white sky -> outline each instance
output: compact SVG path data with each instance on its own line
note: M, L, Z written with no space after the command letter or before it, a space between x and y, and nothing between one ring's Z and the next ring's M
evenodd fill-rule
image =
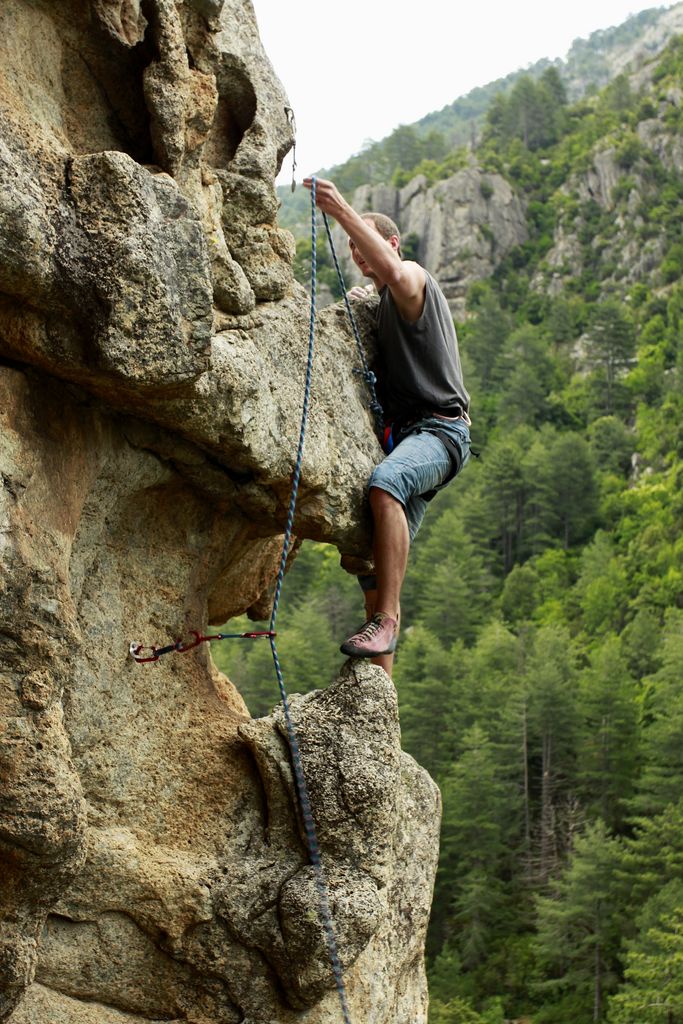
M404 6L395 0L253 0L262 42L289 97L297 122L297 181L308 174L343 161L360 150L367 139L380 140L400 124L408 124L448 104L470 90L543 58L565 57L574 39L623 22L629 15L651 6L674 6L633 0L570 0L559 4L548 0L478 0L450 5L449 0L413 0ZM291 180L291 153L284 162L280 183Z

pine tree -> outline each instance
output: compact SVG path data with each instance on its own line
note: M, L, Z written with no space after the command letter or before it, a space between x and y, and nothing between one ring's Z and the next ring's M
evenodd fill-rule
M659 666L659 651L661 643L661 632L659 619L649 607L641 607L637 612L633 619L626 625L620 635L620 641L623 655L627 661L629 670L637 679L653 674Z
M525 497L524 512L524 540L522 551L523 556L537 555L553 544L553 539L559 530L556 510L555 483L556 468L551 453L552 446L555 440L555 430L547 427L535 435L533 442L523 457L522 464Z
M558 527L556 534L565 549L586 539L595 525L597 509L597 493L594 462L587 442L574 434L562 433L557 436L549 448L548 455L552 468L550 479L553 493L553 509Z
M505 580L500 600L500 607L505 620L513 625L522 622L531 618L539 598L539 575L530 563L526 563L522 566L515 566L508 575Z
M462 753L442 783L444 808L442 830L442 856L434 899L434 925L443 938L455 926L451 939L465 967L471 967L485 956L492 930L499 923L504 903L499 873L508 850L507 839L510 822L512 792L498 765L493 747L485 731L477 725L468 730L462 740ZM447 924L451 907L453 926Z
M494 369L511 328L511 318L501 307L499 297L489 288L484 288L478 298L475 307L477 315L473 323L469 324L463 334L463 354L467 356L478 378L478 389L484 399L493 383L501 383L494 380Z
M502 561L502 570L506 575L522 556L523 546L526 485L522 467L523 456L534 434L527 428L519 428L512 433L498 438L487 448L486 460L481 469L478 489L482 506L475 505L466 511L467 521L472 521L472 535L483 544L487 541L497 552ZM476 519L471 515L473 510L479 513Z
M541 883L547 882L556 869L560 858L564 853L564 840L558 820L559 798L574 770L574 739L577 722L575 675L568 633L562 627L546 626L539 629L527 667L529 702L528 718L531 743L540 753L540 780L536 780L540 788L541 798L537 860L537 875Z
M440 638L443 645L449 645L458 640L470 642L485 619L492 603L494 587L483 558L463 524L461 511L454 507L445 510L432 525L426 539L417 546L403 601L403 618L407 623L416 616Z
M589 440L591 451L598 465L605 471L616 473L622 476L626 473L630 465L632 453L634 449L635 441L633 434L617 416L605 416L593 421L589 428Z
M618 373L630 365L635 353L635 333L632 319L624 307L615 300L610 299L596 305L591 314L587 335L589 346L589 353L594 365L600 367L604 375L605 389L605 414L610 415L615 411L615 390Z
M618 637L612 636L592 654L590 667L581 674L579 692L579 713L581 721L578 748L578 762L577 777L586 807L603 819L609 829L614 830L622 825L626 806L633 793L638 765L638 713L636 688L622 657Z
M630 946L625 965L625 983L620 992L610 999L608 1021L612 1024L683 1024L683 885L678 881L666 886L658 898L658 917L649 927L642 929L638 937Z
M409 753L438 781L452 762L460 718L462 688L460 684L464 651L453 657L453 653L442 646L438 637L423 624L418 624L407 628L396 658L394 677L399 699L402 747Z
M626 613L627 595L627 582L624 561L615 550L612 540L608 534L598 530L592 542L583 549L581 556L581 572L575 588L575 594L579 601L585 630L592 635L602 635L612 630L620 630L623 626Z
M552 976L540 986L543 990L569 994L579 1015L572 1017L576 1024L584 1020L601 1021L604 1017L606 995L615 987L617 958L623 912L622 893L616 871L620 861L620 842L609 836L604 824L599 820L586 828L585 834L577 838L574 851L567 869L555 885L553 895L539 897L537 901L538 929L536 943L539 960Z
M506 425L514 427L521 424L536 425L542 421L548 409L548 395L551 390L556 371L556 367L544 336L538 328L528 324L515 330L507 339L495 366L494 377L501 385L499 407L503 412Z
M634 915L658 893L664 880L683 882L683 800L666 807L654 817L635 818L630 821L635 833L624 839L620 873L628 887L630 905Z
M649 677L645 708L646 721L643 730L643 754L644 766L638 789L633 805L636 810L653 814L660 812L666 805L676 803L683 798L683 676L681 672L683 661L683 612L673 608L667 615L661 650L662 667L653 676Z

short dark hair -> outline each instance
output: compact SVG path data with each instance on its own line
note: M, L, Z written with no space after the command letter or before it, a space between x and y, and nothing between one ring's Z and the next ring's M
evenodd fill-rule
M386 240L393 236L398 237L399 242L398 255L402 256L400 245L401 238L399 229L393 220L386 215L379 212L366 212L361 215L363 219L371 220L379 233Z

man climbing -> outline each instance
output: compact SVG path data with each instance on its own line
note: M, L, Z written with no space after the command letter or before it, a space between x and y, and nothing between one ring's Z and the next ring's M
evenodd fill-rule
M456 334L447 301L436 282L418 263L402 260L399 230L390 218L378 213L357 214L345 200L332 182L316 178L316 204L348 233L352 259L377 290L380 297L377 317L378 385L387 422L384 449L388 456L376 467L369 481L369 498L373 521L374 574L358 576L365 595L367 622L341 645L342 654L371 658L390 674L400 626L400 594L408 559L409 547L419 528L430 497L456 475L469 458L469 397L464 387ZM313 181L309 177L302 183L310 189Z

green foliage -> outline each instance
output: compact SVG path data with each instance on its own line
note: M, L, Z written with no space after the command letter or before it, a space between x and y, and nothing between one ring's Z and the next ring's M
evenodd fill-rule
M677 243L672 245L666 257L661 265L661 274L663 283L667 284L672 283L680 279L683 275L683 244Z
M415 233L409 233L401 237L401 248L404 259L410 261L419 261L419 236Z
M602 1019L606 995L617 985L616 963L621 935L622 915L620 884L616 872L620 859L620 843L610 836L603 822L598 820L577 837L573 853L567 867L556 883L551 895L537 897L537 947L540 965L545 965L549 976L539 985L545 991L570 992L578 1013L573 1019L577 1022ZM552 1016L545 1014L545 1020L552 1020Z
M337 299L342 297L341 289L332 257L327 247L318 245L316 250L317 262L317 274L318 282L328 286L333 297ZM312 243L310 238L297 239L296 246L296 253L293 268L294 275L297 281L306 287L310 286L311 270Z
M452 675L452 652L442 645L438 636L419 622L406 630L396 670L395 679L402 710L402 744L404 749L420 759L420 763L435 777L440 777L448 768L452 760L458 730L450 722L440 729L434 729L434 708L452 706L459 696L457 684Z
M668 77L680 78L683 74L683 41L681 37L677 36L669 42L661 57L658 61L653 76L654 83L660 83Z
M513 625L531 619L536 606L539 580L538 574L530 564L515 565L505 580L501 596L501 609L506 620Z
M471 642L486 618L489 610L493 586L484 558L463 526L457 509L449 509L442 514L425 540L416 551L414 571L406 585L403 597L404 616L415 617L440 638L442 644L450 645L457 640Z
M600 378L604 383L604 410L606 415L610 415L618 403L618 373L629 365L635 353L635 333L632 319L621 303L614 300L608 300L597 304L592 308L587 331L588 355L593 366L600 370Z
M472 968L485 956L493 932L504 910L504 891L499 877L501 864L506 858L506 825L513 796L494 757L490 739L480 726L474 726L462 736L460 757L442 781L442 790L449 813L444 815L442 834L442 862L435 893L437 906L449 901L458 937L453 939L464 968ZM443 889L444 877L457 864L457 880L454 888Z
M351 630L360 618L358 611L357 583L339 568L339 557L334 549L320 544L304 543L297 557L295 573L288 573L283 588L283 601L278 623L278 648L283 664L287 666L287 687L292 692L306 692L313 684L323 688L335 677L339 662L339 635ZM253 717L268 715L279 699L269 643L258 641L230 641L213 647L212 653L217 666L232 680L240 691ZM230 622L230 632L256 628L267 629L267 623L254 624L245 619Z
M435 1000L430 1004L429 1024L486 1024L485 1019L473 1010L462 1000L456 997L446 1003Z
M676 881L666 886L660 895L660 908L656 919L649 927L641 929L638 939L631 946L626 958L624 987L610 1001L608 1024L670 1024L683 1019L683 885Z
M557 142L568 124L565 112L566 92L556 68L551 67L544 72L537 83L529 74L519 79L507 97L503 92L496 96L487 113L486 142L506 145L516 138L529 150L545 148Z
M671 609L668 614L660 653L661 668L645 681L649 684L645 704L646 719L643 731L643 750L646 763L639 782L639 794L634 804L641 812L660 813L667 805L676 803L683 798L683 676L681 669L683 654L683 613L678 609Z
M612 832L624 826L624 817L636 784L638 765L638 747L639 733L637 689L625 663L618 638L613 635L592 652L590 665L581 674L579 684L579 710L582 726L577 748L577 786L588 815L601 818Z
M590 425L588 432L589 441L592 454L599 468L606 472L619 474L623 476L629 469L635 438L624 422L614 415L610 415L594 420Z
M470 159L467 151L464 147L449 153L444 159L424 158L410 168L399 165L392 174L391 181L394 186L401 188L414 178L418 176L423 176L428 186L452 176L469 165Z
M449 144L442 133L433 129L422 133L414 125L401 125L381 142L371 142L358 154L342 165L334 168L329 172L323 172L325 176L331 176L339 188L345 193L369 182L389 182L396 176L395 183L401 185L419 171L420 166L427 162L438 164L444 160L449 152ZM409 175L403 180L400 175Z
M577 39L573 43L568 56L568 63L574 69L574 74L583 76L586 80L594 82L597 86L605 84L612 74L608 59L610 48L616 45L627 45L638 39L648 26L656 23L661 14L661 9L651 8L634 15L620 25L592 33L588 39Z
M619 873L629 891L626 907L632 916L646 911L658 899L664 885L676 880L683 885L683 801L665 806L661 812L653 817L633 817L632 822L633 830L624 840L621 865ZM633 926L627 934L633 935Z
M584 629L593 636L603 636L612 631L619 632L625 623L627 601L625 568L623 560L616 552L610 536L600 530L591 543L584 548L581 558L581 570L575 589Z

